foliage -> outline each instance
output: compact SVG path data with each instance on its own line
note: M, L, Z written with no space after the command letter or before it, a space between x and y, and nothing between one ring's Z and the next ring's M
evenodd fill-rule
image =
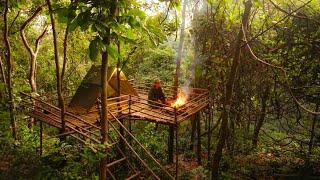
M140 56L141 59L136 59L134 62L133 60L132 69L128 71L134 71L136 79L141 81L142 82L151 82L155 79L158 78L162 80L163 82L167 83L172 82L172 76L174 72L174 53L172 47L171 47L167 44L163 44L158 47L153 49L148 49L143 52L144 56Z
M135 135L138 141L143 144L146 149L150 151L157 159L161 159L164 161L166 158L166 153L163 151L166 149L166 145L165 141L166 139L162 138L167 136L167 133L164 128L160 126L156 128L157 127L153 124L149 123L139 123L139 125L137 125L137 129L139 129L139 134L137 134Z
M220 174L223 179L277 178L277 174L308 176L320 176L319 118L302 110L292 97L293 94L301 104L314 111L319 104L320 55L319 2L314 0L289 17L288 13L303 5L304 1L291 1L273 0L275 5L268 1L254 0L254 8L246 36L254 54L267 63L283 67L286 71L286 75L275 68L264 65L251 55L248 48L243 44L240 67L237 76L229 114L229 128L227 142L220 167ZM172 84L175 67L179 19L175 19L180 11L180 0L161 0L165 8L164 12L150 12L146 10L154 7L142 1L134 0L127 1L97 0L59 1L53 0L53 7L57 23L59 53L63 52L63 42L66 26L69 26L67 62L64 84L65 96L71 96L92 64L100 64L100 52L108 52L111 60L109 65L115 66L119 59L123 71L131 78L145 82L150 82L157 78L161 79L164 84ZM29 60L19 35L19 31L24 21L44 2L39 0L25 1L10 1L9 22L10 31L9 36L12 47L14 101L17 107L18 140L11 139L5 85L0 77L0 179L9 177L15 179L27 178L32 179L98 179L98 161L107 154L93 152L90 144L84 147L79 145L75 140L69 139L63 143L58 139L49 137L59 132L55 129L45 126L43 157L39 157L39 128L28 129L26 122L30 119L20 108L23 104L19 92L31 92L28 81L29 73ZM229 73L234 51L234 43L240 28L243 5L241 1L224 0L216 1L193 1L188 9L190 26L185 29L186 34L182 66L182 84L190 84L196 87L209 88L215 112L213 116L214 124L219 120L225 95L225 86ZM52 42L51 36L46 36L41 42L37 65L37 79L38 93L56 99L52 92L56 90L56 81ZM166 145L168 133L166 127L137 121L133 126L133 131L138 140L154 155L164 163L167 155ZM186 160L194 161L196 154L190 147L190 124L182 124L179 134L179 151ZM29 42L34 42L45 27L49 25L48 14L46 7L25 31ZM209 179L210 163L205 160L203 165L189 171L182 171L180 179L198 178ZM263 123L259 130L257 147L252 147L252 140L260 119ZM213 133L211 144L213 152L217 144L216 138L219 133L219 123ZM4 45L0 42L0 55L5 67L6 51ZM207 155L207 141L202 141L203 156ZM0 21L0 34L3 34L4 21ZM3 13L3 1L0 1L0 12ZM110 152L109 157L116 157L115 152ZM106 36L110 36L110 42L106 42ZM111 12L112 7L117 7L115 12ZM113 138L119 138L114 134L110 133Z

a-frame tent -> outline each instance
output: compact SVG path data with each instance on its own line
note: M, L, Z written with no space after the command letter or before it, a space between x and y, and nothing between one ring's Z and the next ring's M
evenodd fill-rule
M97 66L93 65L87 73L83 80L81 84L78 88L71 101L68 108L74 112L80 113L84 113L88 111L96 104L97 100L100 96L101 92L101 66ZM118 88L117 71L115 67L108 67L108 85L107 89L108 93L108 97L115 97L117 94ZM120 75L120 95L133 95L137 96L138 94L137 92L128 80L123 72L121 70Z

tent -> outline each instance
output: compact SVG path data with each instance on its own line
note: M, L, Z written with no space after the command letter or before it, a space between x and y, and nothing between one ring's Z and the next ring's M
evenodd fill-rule
M98 97L100 97L101 91L101 66L97 66L93 65L87 73L83 80L81 84L78 88L71 101L68 108L73 110L71 111L81 112L90 110L94 106L96 102ZM107 86L108 97L116 97L118 89L117 72L115 67L108 67L108 88ZM127 79L123 72L121 70L120 75L120 95L133 95L137 96L138 94L134 88L131 84Z

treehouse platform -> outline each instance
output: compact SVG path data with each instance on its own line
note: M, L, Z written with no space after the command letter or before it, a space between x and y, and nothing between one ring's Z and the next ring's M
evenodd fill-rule
M161 179L160 177L164 175L167 179L175 179L155 158L140 143L126 126L124 122L141 121L147 121L158 124L169 125L168 156L168 162L173 163L174 131L175 133L177 148L178 136L177 132L179 124L190 119L194 115L199 112L210 107L209 98L209 91L205 89L193 88L189 88L187 97L183 103L175 107L148 100L147 96L148 92L152 85L139 83L127 80L124 75L117 79L114 69L108 76L109 82L107 104L109 132L115 132L118 138L114 138L107 132L109 147L117 150L122 158L112 161L106 166L110 167L120 163L126 163L131 171L131 175L127 178L141 177L140 171L133 167L132 162L140 162L142 171L147 170L154 179ZM40 145L42 150L42 125L43 123L61 130L57 137L71 136L84 144L90 143L99 147L101 140L101 127L100 120L101 109L100 96L101 86L99 80L99 68L92 67L77 90L65 98L66 110L62 119L61 109L58 107L56 98L52 95L37 96L25 93L21 93L22 100L21 104L21 108L26 114L40 122ZM161 86L168 99L173 99L173 86ZM156 174L149 166L146 159L142 159L140 153L146 158L154 164L152 165L161 168L162 174ZM123 143L131 153L127 154L123 152ZM108 172L112 179L117 179L117 178L108 168ZM132 141L141 149L135 151ZM178 159L176 159L176 178L178 173ZM198 144L202 143L198 132ZM201 152L201 146L198 146L199 152ZM200 128L200 124L196 127Z
M156 102L152 102L147 99L147 86L135 86L138 92L138 96L126 95L122 95L119 97L108 98L108 112L109 110L108 118L111 122L114 120L113 116L119 119L124 120L132 118L132 119L152 122L162 124L178 124L186 120L193 115L209 105L209 93L206 89L191 88L188 100L182 106L175 108L162 104ZM45 97L34 97L26 93L22 93L23 101L23 105L29 115L45 123L58 128L62 128L61 114L60 110L54 102L50 103ZM85 127L92 123L99 126L100 118L100 110L99 103L95 103L97 104L88 110L80 109L82 108L67 107L65 115L66 122L70 127L77 126Z

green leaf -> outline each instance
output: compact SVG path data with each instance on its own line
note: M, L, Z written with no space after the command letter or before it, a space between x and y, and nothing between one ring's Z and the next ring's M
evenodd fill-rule
M93 30L98 32L100 34L105 34L106 32L106 28L102 25L99 23L93 23L95 24L91 27L95 28Z
M78 16L74 18L71 22L69 28L70 31L74 31L79 25L79 23Z
M134 44L136 43L136 40L134 39L132 39L126 36L123 36L119 35L118 38L119 40L125 43L129 43Z
M213 4L213 0L207 0L208 4L212 5Z
M181 5L179 0L173 0L171 1L172 7L174 7L179 13L181 10Z
M130 16L129 18L129 22L128 22L131 27L134 28L140 27L140 25L139 21L137 21L134 17Z
M104 44L102 40L99 38L98 41L98 45L100 50L102 51L106 51L106 44Z
M79 26L80 26L82 31L84 31L88 29L90 25L90 11L85 11L87 12L80 13L79 16L80 17L79 22Z
M118 59L120 56L120 55L117 50L116 46L115 46L111 44L107 46L106 47L107 51L110 56L114 59Z
M142 19L143 19L147 16L146 15L144 12L139 9L135 8L136 9L131 9L128 13L128 15L135 16L137 16L141 18Z
M98 46L99 40L97 38L95 39L90 42L89 49L89 56L92 61L95 61L97 59L99 52L99 44Z
M263 1L261 0L255 0L253 1L255 6L258 7L263 7Z
M62 23L67 23L68 21L68 17L69 13L68 12L68 8L64 8L65 7L61 8L57 8L55 11L55 12L58 16L58 21Z

